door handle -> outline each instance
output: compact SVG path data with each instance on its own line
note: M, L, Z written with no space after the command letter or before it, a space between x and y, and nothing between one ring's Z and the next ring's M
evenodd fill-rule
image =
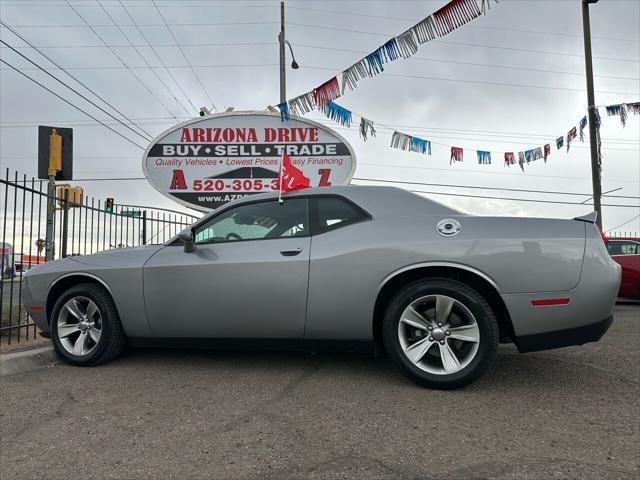
M279 252L284 256L295 256L301 253L302 249L303 248L298 248L294 250L286 250Z

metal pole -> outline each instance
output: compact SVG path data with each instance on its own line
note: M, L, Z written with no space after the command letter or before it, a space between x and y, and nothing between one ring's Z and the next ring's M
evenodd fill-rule
M54 127L49 136L48 186L47 211L45 261L53 260L54 256L54 230L56 193L55 190L55 178L58 172L61 168L62 144L62 138Z
M67 257L68 235L68 223L69 203L68 198L69 194L69 190L65 187L64 194L64 202L62 224L62 229L61 252L61 258Z
M55 176L49 176L47 194L47 207L45 249L45 261L49 261L53 260L53 229L55 206Z
M146 210L143 210L142 215L142 244L146 246L147 230L146 222L147 218L147 214Z
M281 0L280 4L281 22L281 29L278 37L279 39L279 52L280 74L280 103L284 103L286 100L286 90L285 49L285 7L284 0Z
M588 116L590 143L591 161L592 184L594 208L597 213L597 225L602 230L601 184L601 174L598 155L598 148L596 122L596 113L594 89L592 59L591 36L590 30L589 3L594 3L598 0L582 0L583 34L584 38L585 60L588 103Z

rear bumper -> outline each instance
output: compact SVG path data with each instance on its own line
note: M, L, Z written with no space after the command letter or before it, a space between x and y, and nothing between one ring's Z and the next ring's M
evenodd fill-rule
M543 333L528 335L517 337L516 345L520 353L552 349L570 346L581 345L585 343L598 341L606 332L613 323L613 314L603 320L583 326Z
M621 267L611 259L595 227L586 230L587 239L580 281L576 287L567 291L542 291L534 293L503 294L502 298L508 310L513 325L514 342L520 351L532 351L580 344L598 340L606 331L610 324L621 278ZM547 304L541 302L563 300L567 303Z

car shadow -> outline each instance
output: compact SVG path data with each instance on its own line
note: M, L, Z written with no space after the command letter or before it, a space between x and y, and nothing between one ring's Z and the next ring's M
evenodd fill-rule
M153 368L175 373L185 373L189 370L218 369L232 376L253 375L262 373L266 376L299 372L311 369L331 381L337 378L359 383L368 383L372 381L394 388L422 388L404 377L386 356L357 352L322 351L313 353L296 351L192 349L186 348L136 348L128 350L120 359L112 362L113 368L126 369ZM539 353L519 354L512 345L501 345L494 366L476 382L466 387L461 391L501 391L507 389L521 389L534 392L541 390L574 388L583 389L586 383L602 384L602 377L619 381L611 372L599 371L577 359L568 360Z

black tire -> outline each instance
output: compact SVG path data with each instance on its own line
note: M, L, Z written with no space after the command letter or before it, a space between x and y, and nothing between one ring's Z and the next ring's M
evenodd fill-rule
M470 384L483 375L492 365L496 357L499 335L496 317L492 309L485 299L477 291L458 281L446 278L432 278L417 281L406 286L399 290L389 303L386 309L382 327L382 335L385 348L387 353L402 373L415 382L426 387L440 389L454 389ZM414 301L428 295L445 295L458 301L472 313L478 326L480 339L477 352L469 364L457 372L450 374L438 374L428 372L420 368L407 358L401 345L398 333L398 326L401 316L406 308Z
M123 351L126 340L116 307L110 295L103 286L91 283L77 284L64 291L53 307L50 319L51 338L58 355L66 361L76 366L92 366L108 362L114 359ZM67 301L76 296L83 296L93 301L98 308L102 321L102 333L98 342L92 350L85 355L79 356L72 354L64 348L58 335L57 320L61 310Z

